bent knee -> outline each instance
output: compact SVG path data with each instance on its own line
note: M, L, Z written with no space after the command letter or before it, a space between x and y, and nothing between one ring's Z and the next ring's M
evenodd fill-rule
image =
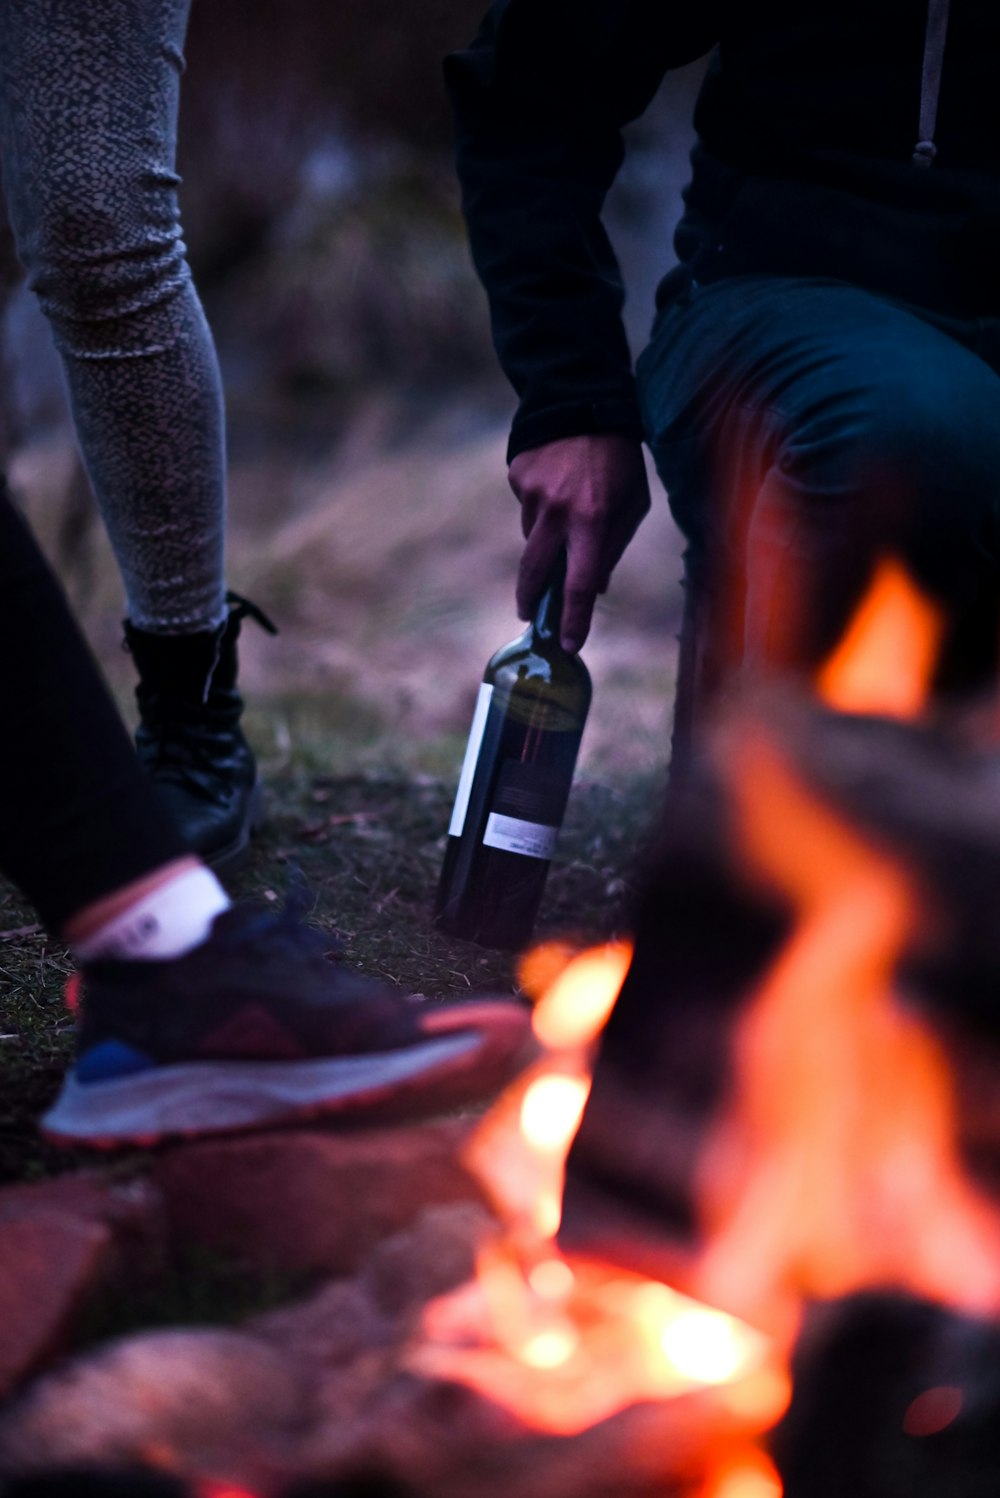
M96 193L47 208L20 243L20 252L28 273L28 282L59 337L136 320L171 297L190 280L178 218L144 212L140 194L134 202L110 207Z
M956 386L924 376L879 381L866 390L855 390L839 409L816 415L791 440L793 467L812 466L814 475L829 493L838 493L862 507L893 504L900 507L897 523L912 515L913 524L949 531L979 529L986 522L992 525L1000 505L1000 381L984 364L981 377Z
M932 485L964 492L971 488L994 492L1000 472L1000 381L984 364L975 377L952 385L944 374L938 379L922 377L883 384L873 393L870 415L862 431L862 441L882 467L894 471L914 485L924 487Z
M1000 564L1000 381L983 365L983 377L943 391L933 379L883 380L865 390L856 389L837 406L818 412L785 437L781 466L799 494L807 529L818 529L857 555L895 553L930 593L962 608L988 577L994 577Z

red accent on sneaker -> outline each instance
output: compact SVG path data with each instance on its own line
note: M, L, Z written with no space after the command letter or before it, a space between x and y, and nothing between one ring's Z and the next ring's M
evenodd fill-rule
M296 1037L283 1027L280 1022L261 1005L251 1005L231 1016L222 1024L202 1038L197 1048L199 1055L216 1059L238 1059L255 1058L273 1060L295 1060L304 1058L308 1053Z
M82 981L80 972L73 972L68 978L64 995L64 1001L68 1010L75 1016L79 1013Z

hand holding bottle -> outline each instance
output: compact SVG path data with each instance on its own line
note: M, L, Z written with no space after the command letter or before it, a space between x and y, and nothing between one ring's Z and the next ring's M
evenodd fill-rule
M561 547L566 546L568 559L560 643L568 653L578 652L588 635L596 596L606 590L612 571L650 508L650 496L640 443L616 432L567 437L518 454L510 464L509 481L522 506L522 528L527 539L520 565L517 586L518 617L530 620L547 585Z

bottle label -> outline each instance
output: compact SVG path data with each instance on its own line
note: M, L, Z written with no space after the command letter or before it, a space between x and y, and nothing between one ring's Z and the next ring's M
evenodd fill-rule
M483 839L484 845L506 851L543 860L550 860L554 853L559 827L531 822L493 812L489 816Z
M510 759L503 763L494 792L492 809L488 818L483 838L483 845L548 861L553 855L557 836L565 811L571 781L574 745L567 745L570 755L567 764L558 768Z
M491 811L524 822L559 828L563 819L570 790L577 741L561 735L547 737L544 743L549 764L508 758L502 763L491 802Z
M480 686L452 813L448 836L460 837L463 830L471 791L490 704L494 689L492 684L483 682Z

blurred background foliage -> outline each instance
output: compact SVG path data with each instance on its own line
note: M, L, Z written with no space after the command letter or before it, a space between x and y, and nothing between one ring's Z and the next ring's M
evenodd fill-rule
M298 863L318 900L313 917L336 930L348 959L419 992L442 993L509 985L511 961L440 937L427 918L464 739L485 658L520 629L512 602L521 531L503 460L513 398L494 365L484 298L468 263L441 83L441 55L472 37L484 0L193 0L181 113L182 207L193 270L218 342L229 411L230 583L257 600L281 625L277 640L248 627L241 642L242 678L268 795L268 823L240 874L236 892L278 899ZM656 802L666 756L679 604L677 540L662 495L616 574L585 651L596 686L577 785L547 891L542 927L593 939L616 930L636 848ZM116 569L74 446L49 333L0 233L0 308L3 330L0 434L14 492L55 563L127 717L131 717L132 664L121 648L122 595ZM73 1041L60 998L67 956L31 926L32 913L0 883L5 1046L0 1054L0 1179L66 1167L38 1142L33 1120L57 1087ZM676 77L631 134L628 161L607 208L629 288L627 319L634 343L646 333L656 279L671 263L670 237L685 171L696 69Z
M219 345L229 409L232 579L277 616L283 633L276 643L247 636L244 675L254 701L267 705L294 698L296 715L360 724L384 756L407 742L463 732L484 658L517 629L511 595L520 539L517 509L506 488L503 448L513 398L494 367L484 298L469 264L450 156L449 120L441 82L441 57L474 33L484 0L367 0L361 5L322 0L193 0L181 114L182 205L190 260ZM116 575L74 452L48 329L18 279L8 243L4 256L6 377L3 398L14 488L55 560L114 685L125 693L130 671L118 648L122 603ZM598 689L586 753L604 765L656 762L664 752L678 602L677 544L661 499L602 608L588 653ZM670 237L686 165L696 68L674 77L645 120L631 129L628 161L609 203L609 220L630 288L627 315L633 342L640 342L649 320L654 283L671 262Z
M473 31L479 6L466 0L366 0L365 5L337 5L309 0L195 0L190 32L180 163L185 182L185 219L195 274L215 312L220 339L239 339L245 359L267 358L270 377L285 385L339 389L383 379L450 381L489 369L489 348L483 306L468 265L449 166L449 124L440 78L441 56Z

